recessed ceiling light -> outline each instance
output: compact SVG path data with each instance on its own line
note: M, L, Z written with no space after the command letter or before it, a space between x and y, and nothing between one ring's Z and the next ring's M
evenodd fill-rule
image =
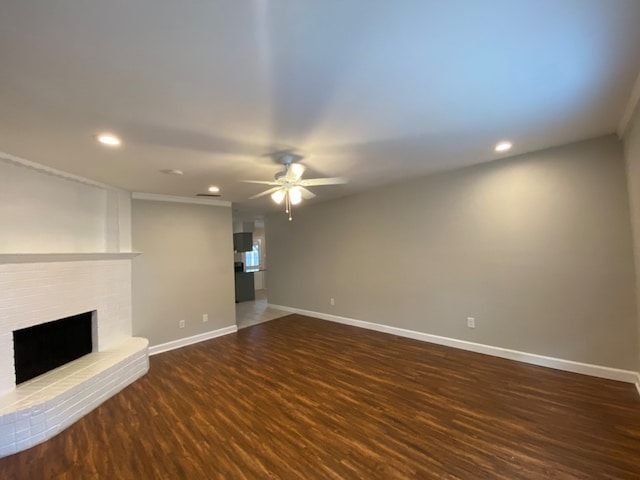
M505 152L511 149L512 147L512 143L508 141L502 141L497 144L496 143L495 150L497 152Z
M113 134L109 133L101 133L96 136L97 141L103 144L103 145L112 146L117 146L121 145L121 141L120 138Z
M209 192L214 193L218 193L220 191L219 187L215 186L210 186L208 189Z

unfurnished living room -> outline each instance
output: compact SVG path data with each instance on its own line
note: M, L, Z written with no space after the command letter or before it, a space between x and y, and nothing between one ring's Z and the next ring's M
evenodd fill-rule
M182 0L0 0L0 479L504 479L640 479L640 0Z

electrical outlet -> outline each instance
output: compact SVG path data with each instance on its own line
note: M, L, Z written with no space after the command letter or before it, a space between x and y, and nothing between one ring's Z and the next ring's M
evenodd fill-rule
M208 314L203 314L202 317L202 322L204 323L209 321Z
M185 320L180 320L179 323L179 328L184 328L185 326Z
M335 300L332 296L330 299L330 304L331 306L335 306Z
M467 326L470 328L475 328L475 318L473 317L467 317Z

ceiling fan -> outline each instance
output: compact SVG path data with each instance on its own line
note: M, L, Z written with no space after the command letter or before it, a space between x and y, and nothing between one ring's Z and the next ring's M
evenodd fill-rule
M284 170L275 174L275 181L269 181L247 180L244 182L269 185L273 187L248 198L255 199L266 195L270 195L273 201L278 204L285 203L285 211L289 216L289 221L292 221L292 206L301 203L302 199L310 199L315 197L316 195L305 187L311 187L329 185L344 184L348 182L348 179L342 177L307 179L301 179L306 168L303 164L296 163L304 157L288 152L277 154L277 159L286 166Z

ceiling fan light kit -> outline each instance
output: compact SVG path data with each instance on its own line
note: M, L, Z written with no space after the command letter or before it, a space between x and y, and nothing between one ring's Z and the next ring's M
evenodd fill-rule
M285 153L277 158L285 165L285 170L275 174L275 180L271 182L267 181L249 180L245 182L270 185L274 187L248 198L253 199L269 195L276 204L280 205L284 199L285 211L289 217L290 222L292 219L292 206L300 204L303 199L310 199L315 197L316 195L305 187L310 186L314 186L343 184L349 181L345 178L340 177L330 178L323 178L302 180L302 176L306 168L304 165L295 162L303 158L301 156L290 153Z
M271 194L271 196L272 200L277 204L281 204L286 194L282 189L280 189Z

